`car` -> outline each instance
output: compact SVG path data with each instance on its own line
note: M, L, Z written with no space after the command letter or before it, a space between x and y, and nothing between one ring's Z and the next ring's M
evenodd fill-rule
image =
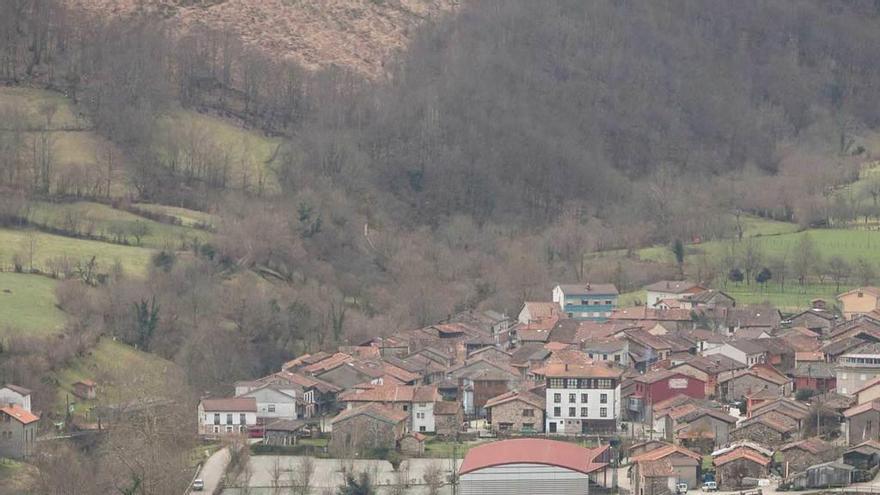
M192 486L192 490L195 491L202 491L204 488L204 483L202 479L198 478L193 481Z
M707 492L712 491L718 491L717 483L714 481L707 481L703 483L702 490Z
M688 483L684 482L680 482L676 484L676 493L681 494L683 494L687 492L689 487L688 488Z

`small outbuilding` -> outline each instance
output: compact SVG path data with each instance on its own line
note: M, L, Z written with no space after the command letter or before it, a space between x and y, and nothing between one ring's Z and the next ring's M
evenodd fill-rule
M402 453L410 456L420 456L424 454L426 437L424 434L417 432L410 432L402 437L399 442L400 450Z
M96 383L87 379L75 382L72 386L74 395L81 399L90 400L96 398L97 392L97 387Z
M743 445L714 458L718 485L722 490L731 490L743 488L743 478L755 478L760 479L767 478L769 474L769 466L771 459L757 451Z
M793 478L791 486L794 489L811 489L841 487L847 486L851 483L854 467L837 461L833 461L812 466L807 468L806 472L800 474Z
M278 446L295 446L297 443L297 438L302 432L307 423L303 420L279 419L267 423L264 428L264 444Z
M468 451L459 470L460 495L588 495L590 474L603 469L607 464L596 461L608 448L586 449L573 443L534 438L497 441L477 446Z
M843 455L843 462L856 468L862 470L868 470L880 464L880 442L873 440L868 440L846 450Z

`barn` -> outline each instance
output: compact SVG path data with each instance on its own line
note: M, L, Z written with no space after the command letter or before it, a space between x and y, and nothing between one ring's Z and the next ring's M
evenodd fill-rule
M606 463L599 460L607 457L607 448L587 449L568 442L534 438L525 438L493 442L475 447L468 452L459 470L460 495L588 495L590 474L605 469Z

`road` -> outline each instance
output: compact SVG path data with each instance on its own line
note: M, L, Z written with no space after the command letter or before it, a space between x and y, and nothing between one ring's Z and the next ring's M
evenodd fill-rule
M203 493L210 494L214 494L219 487L230 459L228 448L224 448L219 450L209 457L203 465L199 473L198 478L202 479L204 483L204 489Z

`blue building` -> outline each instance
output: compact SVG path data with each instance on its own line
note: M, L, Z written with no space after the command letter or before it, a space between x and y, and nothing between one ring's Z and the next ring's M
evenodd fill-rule
M611 316L612 310L616 307L619 293L616 287L612 284L588 284L565 284L557 285L553 290L553 302L558 304L563 312L567 317L575 319L604 321Z

